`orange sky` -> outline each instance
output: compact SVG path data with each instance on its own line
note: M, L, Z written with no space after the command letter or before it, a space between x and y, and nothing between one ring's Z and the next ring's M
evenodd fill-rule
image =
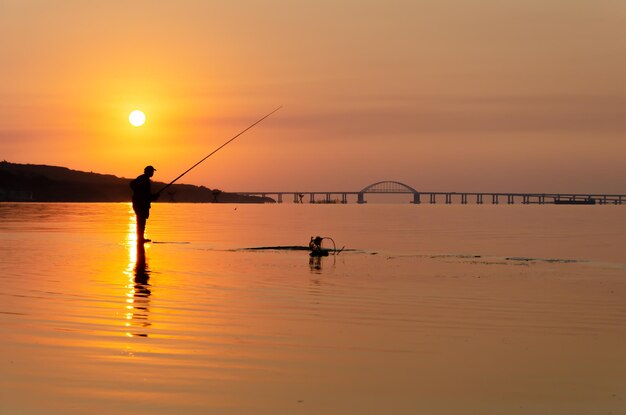
M188 1L58 1L0 0L0 161L46 164L131 177L138 175L147 163L158 167L155 179L167 182L261 116L282 104L283 109L202 164L182 181L230 191L313 190L357 190L380 180L398 180L424 191L626 192L626 3L619 1L528 0L324 1ZM141 128L130 127L126 116L137 107L146 113L149 121Z

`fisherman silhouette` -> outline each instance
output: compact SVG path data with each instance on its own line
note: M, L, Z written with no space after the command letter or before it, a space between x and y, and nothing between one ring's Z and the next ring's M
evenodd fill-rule
M150 165L144 168L144 173L130 182L130 186L133 192L132 195L132 201L133 209L136 215L137 229L137 243L141 244L145 242L150 242L150 240L145 238L144 233L147 219L148 219L151 206L151 202L158 199L159 195L158 193L154 194L151 193L151 178L156 170L153 166Z
M311 250L310 255L311 257L315 257L328 256L328 251L323 249L321 245L324 238L323 238L319 236L314 237L312 235L309 244L309 249Z
M321 236L317 236L315 237L311 236L309 244L309 247L312 252L317 252L321 251L321 245L323 238L319 237Z

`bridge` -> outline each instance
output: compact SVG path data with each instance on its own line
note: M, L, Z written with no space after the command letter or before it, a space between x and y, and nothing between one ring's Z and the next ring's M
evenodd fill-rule
M455 203L466 204L470 203L481 204L487 203L494 204L504 203L509 204L519 203L524 204L621 204L626 203L626 194L606 194L542 193L515 193L493 192L445 192L419 191L409 185L396 181L381 181L369 185L359 191L277 191L255 192L233 192L241 195L270 197L275 195L277 203L283 203L285 197L293 196L293 203L321 203L348 203L348 196L356 197L356 203L362 204L367 202L365 198L365 194L405 194L412 195L412 204L427 203L433 204L440 203L451 204Z

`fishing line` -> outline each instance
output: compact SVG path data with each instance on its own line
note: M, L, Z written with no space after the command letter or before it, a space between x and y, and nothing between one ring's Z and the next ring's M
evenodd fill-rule
M275 109L243 130L220 146L198 162L192 166L158 191L157 194L159 194L169 187L185 175L194 168L200 164L208 158L227 145L241 135L250 129L282 108L282 106Z

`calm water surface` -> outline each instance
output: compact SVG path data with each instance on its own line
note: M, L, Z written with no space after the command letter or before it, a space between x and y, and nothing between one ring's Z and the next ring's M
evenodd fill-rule
M240 205L156 204L152 210L147 233L155 242L138 251L134 239L134 220L129 204L0 204L0 414L402 414L626 414L626 208L622 206ZM311 262L306 252L273 250L246 251L242 248L307 244L311 235L331 236L346 252Z

